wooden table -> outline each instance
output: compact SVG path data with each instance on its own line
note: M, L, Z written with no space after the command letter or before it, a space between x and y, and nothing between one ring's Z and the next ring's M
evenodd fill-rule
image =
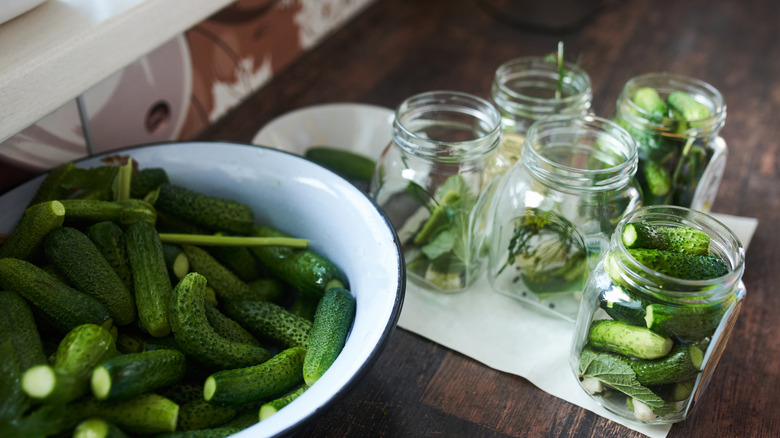
M780 4L771 0L609 1L581 27L564 33L539 32L489 13L483 0L380 0L269 84L207 132L200 139L250 142L260 127L278 115L303 106L332 102L359 102L394 107L407 96L435 89L454 89L487 97L495 67L510 58L551 53L560 39L565 43L567 59L578 58L592 77L595 114L610 116L622 85L633 76L652 71L668 71L700 78L714 85L725 95L729 115L722 133L730 148L727 168L713 211L759 219L759 226L748 251L744 279L748 289L746 302L727 348L705 394L687 421L672 426L670 437L780 437L780 296L777 292L780 234L771 228L780 220L780 79ZM522 378L495 370L398 327L375 365L350 393L299 433L304 437L425 436L460 437L517 436L641 436L631 430L543 392Z

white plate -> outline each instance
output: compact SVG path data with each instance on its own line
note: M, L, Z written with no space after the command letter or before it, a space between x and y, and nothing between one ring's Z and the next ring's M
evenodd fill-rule
M239 433L240 437L259 436L264 437L290 433L298 426L324 412L326 407L345 394L376 360L394 329L399 316L405 292L405 271L402 262L400 244L389 222L371 199L335 173L293 154L269 148L235 144L187 142L145 146L117 152L132 157L141 167L163 167L172 182L209 195L226 197L244 202L256 213L256 223L265 223L310 240L311 247L334 261L346 274L351 292L355 295L357 304L355 320L342 352L324 375L297 399L274 415ZM0 232L10 232L43 179L42 175L0 196ZM99 156L77 162L78 167L93 167L102 163Z
M384 107L365 104L343 103L333 103L306 107L289 112L274 119L263 127L252 140L253 144L272 147L302 155L310 146L328 146L337 147L360 153L374 159L378 158L382 151L392 139L392 126L394 118L394 111Z

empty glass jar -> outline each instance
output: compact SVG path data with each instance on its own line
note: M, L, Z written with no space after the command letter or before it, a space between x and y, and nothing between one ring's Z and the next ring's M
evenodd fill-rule
M726 121L726 105L721 93L711 85L697 79L669 73L649 73L631 79L625 85L617 101L615 119L635 137L639 144L639 167L637 178L643 192L643 197L645 205L679 205L702 211L710 211L726 166L727 145L719 133Z
M528 131L521 158L499 181L490 208L489 236L488 280L495 291L535 305L573 322L579 305L578 298L590 270L607 245L614 228L625 213L637 207L640 202L640 193L632 183L637 165L637 144L628 133L612 121L594 116L553 116L533 124Z
M744 269L744 250L734 233L721 223L707 214L682 207L668 206L647 206L627 214L614 233L608 250L591 273L584 291L574 332L571 359L571 366L583 389L608 410L624 418L645 423L672 423L685 419L702 393L723 352L745 295L745 287L741 280ZM637 223L652 226L691 227L704 232L709 238L709 256L720 259L717 275L685 275L683 280L666 268L652 267L639 261L626 246L621 236L628 224ZM672 268L679 268L682 264L672 263ZM715 263L714 259L706 259L707 264Z
M482 195L491 184L488 168L494 162L501 136L499 112L490 102L470 94L448 91L433 91L409 97L396 109L392 141L379 157L369 193L382 208L393 225L403 246L408 278L428 289L443 292L464 291L482 271L482 259L479 255L484 225L484 199Z
M496 69L491 87L491 98L501 113L503 132L501 161L504 171L519 159L527 130L536 121L552 115L584 115L589 112L592 100L591 81L587 72L574 63L563 62L563 75L559 74L557 61L541 57L524 57L507 61Z

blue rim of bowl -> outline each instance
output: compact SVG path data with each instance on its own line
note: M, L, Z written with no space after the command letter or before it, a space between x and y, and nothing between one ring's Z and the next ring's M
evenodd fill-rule
M71 161L76 163L109 157L134 150L155 147L162 147L170 145L203 144L239 146L249 148L261 148L278 153L282 153L314 164L324 169L345 182L369 201L385 223L391 235L396 251L398 266L397 278L398 284L390 317L379 339L366 360L343 386L322 404L318 406L310 413L281 431L271 436L279 437L291 434L307 423L324 414L339 400L352 390L376 362L395 330L402 308L406 290L406 274L402 248L397 233L384 212L375 200L357 188L344 178L324 167L295 153L267 146L225 141L172 141L168 142L155 142L135 145L116 149ZM45 177L50 171L46 171L5 191L0 198L24 185Z

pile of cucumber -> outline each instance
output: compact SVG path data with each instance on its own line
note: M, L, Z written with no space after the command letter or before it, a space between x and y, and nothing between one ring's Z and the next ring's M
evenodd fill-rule
M11 234L0 236L0 420L3 437L32 437L71 434L77 437L131 436L227 436L261 421L289 404L322 376L343 349L356 312L356 303L345 274L333 261L308 247L308 242L267 225L256 225L254 212L242 202L206 195L172 183L163 168L134 169L131 158L126 163L81 169L68 162L48 174Z
M664 300L633 288L623 277L613 257L620 257L610 252L604 260L606 272L612 281L599 292L598 303L604 314L591 321L579 361L579 374L582 385L587 391L613 404L624 399L626 409L632 410L638 420L648 421L678 414L687 402L701 373L706 350L731 301L682 304ZM633 222L625 225L621 237L629 255L642 265L671 279L704 280L717 278L729 272L725 261L710 253L710 238L705 232L691 227L655 225L644 222Z

